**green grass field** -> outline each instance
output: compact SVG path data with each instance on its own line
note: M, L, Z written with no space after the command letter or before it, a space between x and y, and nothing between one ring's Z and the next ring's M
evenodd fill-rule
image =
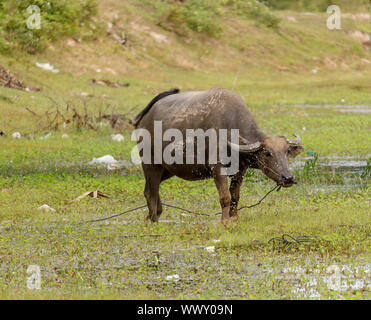
M144 1L106 1L99 3L98 23L113 21L116 32L126 31L129 43L124 47L105 34L80 43L68 38L52 43L45 52L34 55L24 55L20 52L1 56L1 63L28 85L42 88L42 92L28 92L0 87L0 128L6 135L0 137L0 299L7 299L258 299L371 299L370 274L370 113L344 112L371 105L371 50L348 34L355 30L368 31L368 21L343 18L343 30L331 32L325 28L326 14L320 13L309 15L291 11L274 12L282 19L277 31L239 17L218 17L223 33L218 39L191 32L186 38L159 26L157 17L144 10L149 4ZM84 127L79 130L71 124L52 128L45 113L59 111L67 117L73 107L81 114L96 116L101 112L126 114L133 118L158 92L178 86L183 91L223 87L241 94L263 131L270 135L301 135L305 149L299 160L307 163L306 167L294 169L299 181L297 186L272 193L260 206L241 211L239 221L225 228L219 222L220 216L197 216L166 207L158 225L145 220L147 211L143 209L104 222L86 223L80 222L106 217L144 204L144 175L136 165L113 171L87 165L91 160L108 154L119 160L129 161L134 144L130 139L132 128L127 124L113 129L105 119L95 130ZM206 214L212 214L220 209L214 181L187 182L178 178L173 178L160 185L163 202ZM249 171L241 190L240 205L251 205L275 185L258 172ZM267 242L284 234L313 236L318 240L279 250ZM349 172L323 166L334 159L367 161L368 165L359 172ZM41 269L41 290L27 289L27 267L38 264ZM91 78L131 83L126 89L88 84ZM98 200L88 197L79 202L71 202L81 194L98 189L111 198ZM61 70L57 75L35 67L35 62L49 62ZM122 142L111 141L112 133L122 133L126 139ZM55 213L37 210L44 203L54 208ZM310 167L313 152L319 155L320 163ZM159 43L150 32L164 35L167 40ZM22 139L12 139L13 132L21 132ZM167 276L179 275L179 281L167 280ZM334 265L339 267L339 274L333 273ZM337 289L330 285L335 280Z

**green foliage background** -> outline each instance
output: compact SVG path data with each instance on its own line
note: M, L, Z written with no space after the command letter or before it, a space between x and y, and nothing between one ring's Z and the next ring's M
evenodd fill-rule
M0 2L0 53L10 53L15 49L27 51L29 53L34 53L42 51L47 47L48 43L64 36L70 36L79 35L79 37L85 37L92 36L96 26L90 22L90 18L95 15L97 10L95 0L84 0L80 1L68 0L55 0L51 1L43 0L24 0L20 1L10 0L4 0ZM39 7L42 14L41 29L35 29L31 30L27 28L27 20L30 16L26 9L31 5L35 5Z
M340 6L344 10L357 10L362 9L368 6L370 0L261 0L259 1L274 9L278 9L280 10L285 9L296 10L319 11L326 11L327 7L332 4Z
M43 51L49 43L65 36L75 36L83 39L93 37L99 28L91 18L97 14L97 0L56 0L52 1L44 0L1 0L0 5L0 53L9 54L15 50L22 51L33 54ZM330 4L335 4L333 0L300 0L296 1L290 0L187 0L183 2L177 1L130 0L131 2L146 6L152 10L152 16L156 17L158 24L164 28L174 32L181 36L189 36L191 32L204 34L210 37L219 37L222 33L221 19L236 16L255 21L259 24L271 28L277 28L280 20L273 10L282 9L316 11L325 11ZM27 20L30 16L26 9L33 4L40 8L42 16L42 26L40 30L31 30L27 28ZM357 0L351 1L339 0L335 2L344 10L360 10L368 7L369 0Z
M220 18L237 16L252 20L262 25L274 28L278 26L280 19L266 5L256 0L188 0L184 2L164 1L154 1L144 0L145 3L154 7L159 20L158 24L168 30L171 30L181 36L187 36L191 31L203 34L212 37L219 37L223 31L220 22Z

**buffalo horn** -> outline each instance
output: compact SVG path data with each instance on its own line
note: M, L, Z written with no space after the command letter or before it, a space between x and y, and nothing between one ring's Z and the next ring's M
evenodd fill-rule
M302 145L302 141L300 137L301 136L299 136L295 134L293 135L297 138L292 140L287 139L287 142L291 145L299 146Z
M261 149L261 143L259 142L255 142L257 143L239 145L228 142L228 143L232 150L238 151L242 153L249 153L257 151Z

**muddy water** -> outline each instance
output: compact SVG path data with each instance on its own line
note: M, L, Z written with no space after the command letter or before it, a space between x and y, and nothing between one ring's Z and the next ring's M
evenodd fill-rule
M331 109L331 110L343 113L347 113L366 114L370 114L371 112L371 106L367 105L317 105L304 104L300 105L294 105L278 106L281 107L293 108L310 109L308 108L315 109Z
M360 156L346 157L333 156L331 157L319 157L317 161L316 166L332 171L335 171L345 173L354 174L358 173L362 174L366 170L367 166L367 162L371 155L371 154L367 156L362 158ZM291 167L295 169L300 169L304 168L305 164L308 160L313 159L313 157L304 157L292 162Z
M359 157L342 157L335 156L331 157L323 157L318 158L315 167L316 172L312 174L331 177L326 179L327 183L319 185L312 186L315 191L347 190L363 187L369 183L369 166L368 162L370 157L361 159ZM313 157L307 157L305 158L301 158L291 163L290 167L295 171L296 170L302 171L304 168L307 161L313 159ZM325 175L327 171L330 175Z
M368 263L354 265L348 264L332 264L318 263L316 266L308 268L307 266L285 267L281 269L281 279L287 279L297 283L297 286L291 289L291 293L299 298L314 299L321 299L321 294L318 289L321 284L330 290L337 291L339 299L344 292L355 290L361 290L370 291L371 287L370 275L371 265Z

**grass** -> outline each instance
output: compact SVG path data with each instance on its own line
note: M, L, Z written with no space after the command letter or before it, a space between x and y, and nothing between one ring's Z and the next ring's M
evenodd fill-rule
M28 175L21 180L14 178L1 178L0 187L10 188L11 192L0 194L2 204L1 253L3 263L1 267L2 279L0 284L1 290L18 297L39 297L39 293L33 295L25 287L25 271L30 264L41 265L43 286L41 297L86 297L97 291L97 296L125 298L146 296L160 298L285 298L296 297L290 292L299 286L306 286L306 279L294 279L299 275L282 273L283 267L291 267L295 264L304 268L314 268L319 264L320 278L328 276L325 270L331 264L358 266L364 272L368 271L367 257L369 246L369 216L367 190L344 192L337 190L330 192L315 191L312 185L303 184L298 187L275 194L257 208L241 213L240 222L226 229L219 224L217 217L182 216L179 212L167 208L160 224L154 225L144 222L146 211L138 211L107 222L80 225L79 222L120 212L143 203L142 191L144 184L143 176L135 176L49 173ZM189 183L179 179L173 179L162 185L163 201L206 213L218 211L216 192L211 181ZM266 243L270 238L284 234L298 234L318 235L332 242L303 246L291 252L277 252L268 247L254 247L254 239ZM251 203L268 188L264 183L244 185L242 192L242 204ZM66 204L85 190L99 189L112 197L108 200L87 199L80 203ZM356 290L345 290L341 295L367 297L367 287ZM40 212L35 208L46 202L57 210L54 214ZM178 283L166 281L166 275L179 274L182 280ZM321 298L330 298L331 294L324 285L320 290ZM276 290L271 290L272 283L284 276ZM208 253L204 248L214 245L217 253ZM356 279L364 279L364 273L352 273ZM342 278L350 280L350 276L344 273ZM309 272L310 277L318 277L314 272ZM270 270L268 277L263 270ZM108 296L101 294L108 289Z
M180 37L155 25L156 19L136 1L101 1L98 21L115 21L114 30L127 32L129 41L125 48L106 36L69 47L65 40L55 43L42 54L34 56L2 56L2 62L29 86L42 87L43 91L31 93L0 87L0 129L8 135L0 139L0 298L7 299L169 299L230 298L257 299L339 299L370 299L370 249L369 174L351 174L319 167L295 171L300 184L271 195L259 206L241 213L239 221L225 229L219 222L219 218L188 215L167 207L158 225L145 222L146 210L140 210L103 223L83 224L79 222L107 216L144 204L144 178L140 168L135 166L115 172L87 166L88 160L108 154L128 161L133 144L130 140L131 131L127 126L117 130L103 125L98 131L72 128L45 129L46 122L28 112L26 107L41 116L58 105L62 111L68 103L83 111L84 101L91 115L103 109L136 115L159 91L178 86L182 91L224 87L241 95L263 131L270 135L290 136L295 132L302 137L306 152L313 152L324 158L334 156L351 156L368 160L370 156L369 114L345 113L334 107L318 108L314 105L370 105L370 66L361 59L371 59L368 49L346 34L353 29L367 29L366 22L343 19L343 31L331 33L324 28L326 15L322 14L308 16L289 11L274 12L282 19L276 31L239 17L218 20L224 30L219 39L211 39L196 33ZM213 181L189 182L173 178L161 185L161 195L164 202L208 214L220 210ZM253 204L274 184L258 173L249 172L241 193L241 205ZM325 240L300 246L291 251L274 251L267 241L284 234L317 236ZM42 289L38 291L27 290L27 266L39 264L42 275ZM131 83L130 87L117 89L87 84L92 77ZM341 267L341 290L331 290L328 284L331 276L327 268L334 264ZM69 202L85 192L99 189L111 199L85 199L80 202ZM49 62L62 71L58 75L37 68L34 62ZM158 44L146 28L166 36L170 44ZM112 142L110 135L120 132L125 136L124 142ZM46 203L57 211L47 213L36 209ZM165 280L172 273L181 276L178 282ZM10 138L16 130L24 137L19 140ZM298 23L288 22L287 16L295 17ZM329 57L338 67L324 63ZM215 253L204 249L209 246L215 246ZM92 97L81 97L83 91ZM120 19L115 19L115 13L120 13ZM49 139L39 139L50 133ZM61 138L67 132L69 139Z

